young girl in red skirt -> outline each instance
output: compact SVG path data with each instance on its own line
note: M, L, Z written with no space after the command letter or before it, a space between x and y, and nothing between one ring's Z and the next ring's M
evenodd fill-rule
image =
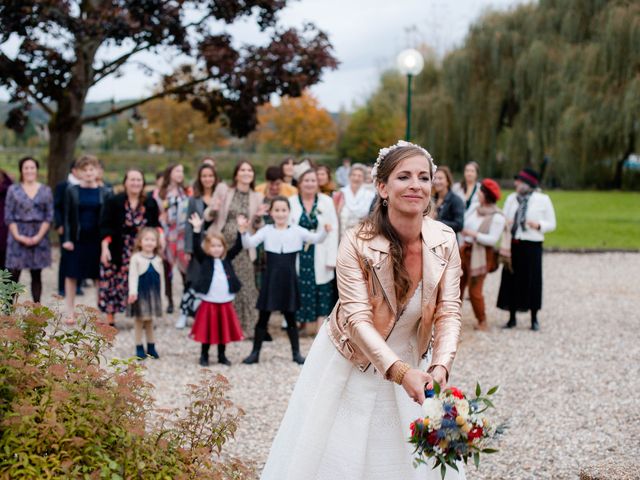
M194 229L193 254L197 264L189 280L198 297L202 300L197 310L194 323L190 335L194 339L202 344L201 354L199 362L201 366L209 366L209 349L211 344L218 345L218 362L228 366L232 364L225 355L226 344L236 341L241 341L244 337L232 301L242 286L234 271L231 262L236 255L243 250L239 236L234 246L228 251L223 235L216 231L210 230L205 234L202 241L202 232L203 219L195 212L189 220Z

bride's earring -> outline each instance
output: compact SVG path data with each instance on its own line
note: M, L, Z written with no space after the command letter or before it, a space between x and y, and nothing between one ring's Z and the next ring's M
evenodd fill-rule
M388 207L388 203L387 199L383 199L382 205L385 207Z

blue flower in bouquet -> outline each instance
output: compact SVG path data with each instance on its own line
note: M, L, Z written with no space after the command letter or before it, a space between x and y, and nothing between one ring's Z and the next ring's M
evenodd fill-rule
M455 419L447 418L446 418L442 420L441 428L444 429L456 429L458 428Z

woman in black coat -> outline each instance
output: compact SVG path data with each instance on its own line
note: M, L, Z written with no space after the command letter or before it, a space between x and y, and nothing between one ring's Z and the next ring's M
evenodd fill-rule
M145 182L143 172L137 169L129 169L126 173L123 181L124 191L110 198L105 205L100 225L101 245L99 295L98 305L100 310L106 313L109 325L114 325L114 315L125 311L127 306L128 286L128 267L137 233L143 227L160 227L158 206L154 199L145 195Z
M436 212L436 219L450 227L457 233L463 229L465 208L464 204L460 197L451 191L453 180L451 172L447 166L440 166L437 170L433 178L433 197L435 202Z

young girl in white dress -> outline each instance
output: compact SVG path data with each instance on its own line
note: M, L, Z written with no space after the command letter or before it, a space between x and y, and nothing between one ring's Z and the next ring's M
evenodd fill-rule
M440 480L440 470L431 470L431 465L412 466L413 448L408 442L411 422L422 416L421 405L425 398L425 388L432 388L434 380L445 387L453 364L460 332L460 258L455 235L451 228L426 216L430 200L431 180L436 167L427 151L418 146L401 141L381 152L373 171L378 195L372 216L346 234L340 245L337 260L338 302L316 338L300 375L261 477L265 480L377 480ZM447 469L446 480L465 479L462 465L458 464L459 472Z
M238 230L242 235L243 248L254 248L263 243L266 256L266 267L262 278L261 287L256 307L259 311L259 319L256 325L252 353L242 362L246 364L258 363L261 346L267 335L269 319L272 311L281 311L287 323L287 334L291 343L293 361L302 365L305 360L299 349L299 338L295 315L296 310L300 307L300 298L295 264L297 255L304 247L305 243L321 243L332 228L327 223L318 232L312 232L298 225L289 225L290 207L287 197L277 196L271 199L269 213L274 220L274 224L264 226L252 236L248 234L248 220L243 216L238 216Z

